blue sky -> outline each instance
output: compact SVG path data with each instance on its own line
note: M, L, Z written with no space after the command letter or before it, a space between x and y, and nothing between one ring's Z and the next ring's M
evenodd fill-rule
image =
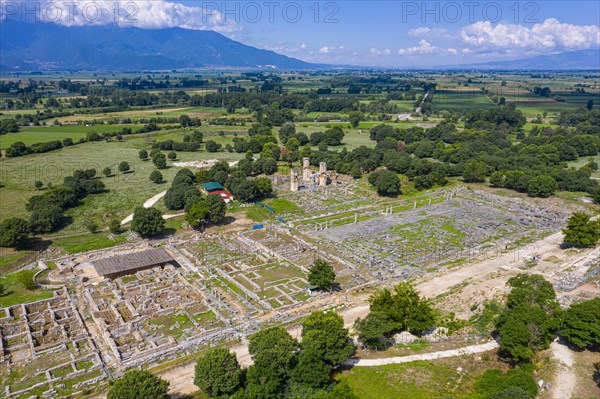
M67 24L118 23L122 25L128 24L127 11L135 10L134 25L144 28L180 27L188 29L212 29L246 44L274 51L311 62L379 66L420 66L458 64L522 58L530 56L586 49L600 49L600 1L448 1L270 1L203 1L135 0L131 2L121 0L118 16L111 8L117 0L25 0L29 3L41 5L40 9L46 20L52 19L49 4L77 2L79 9L76 16L67 18L68 12L61 14L60 22ZM93 11L99 7L104 11L102 19L82 18L84 7ZM8 0L0 0L6 13Z

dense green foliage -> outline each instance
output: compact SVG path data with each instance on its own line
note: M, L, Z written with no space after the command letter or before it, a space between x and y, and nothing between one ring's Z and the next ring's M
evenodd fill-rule
M564 234L564 242L569 245L580 247L584 247L596 245L600 239L600 219L592 220L591 219L590 215L583 212L575 212L569 219L566 227L562 230Z
M313 285L320 289L329 291L332 287L336 277L335 272L332 266L327 262L321 259L316 259L311 266L309 270L308 278L308 282Z
M211 397L216 397L233 394L240 387L242 380L242 371L235 355L224 348L215 348L198 358L195 368L195 373L194 384Z
M354 329L357 331L359 340L368 348L377 349L382 349L387 346L386 337L390 336L394 330L394 327L385 314L378 312L371 312L363 319L357 319L354 325Z
M348 331L344 326L344 320L339 314L333 311L315 311L302 321L302 348L313 347L317 349L321 359L325 361L330 367L337 367L353 355L355 349L348 336Z
M157 184L162 182L163 180L163 176L161 172L157 170L153 170L155 171L152 171L149 177L149 180L152 182Z
M19 218L8 218L0 222L0 247L18 247L24 244L28 239L30 232L29 224L26 220Z
M514 369L504 373L500 370L495 369L486 371L483 375L478 378L475 384L475 392L472 399L532 399L536 397L538 392L538 387L534 378L531 374L521 369Z
M396 332L403 331L408 331L412 333L419 333L434 326L437 318L437 313L433 308L428 300L421 298L410 282L402 282L394 287L394 293L386 288L371 296L370 301L370 314L364 319L357 319L354 326L362 343L368 347L379 349L387 345L386 339Z
M400 194L400 190L401 184L400 180L397 175L393 172L388 170L383 170L379 171L375 171L370 174L368 179L370 184L374 186L379 194L385 196L394 196Z
M578 304L571 305L564 313L560 331L561 336L565 338L581 349L586 348L600 348L600 298L595 298Z
M262 399L359 399L347 384L335 382L331 376L333 370L353 355L355 349L344 326L343 318L334 311L315 311L302 321L302 343L297 342L283 327L272 327L264 329L250 336L248 350L254 363L246 370L241 370L234 354L224 349L213 349L198 359L196 367L195 384L211 398Z
M168 392L169 382L159 378L147 371L141 370L129 370L120 378L116 380L109 390L107 398L110 399L168 399L167 390Z
M557 302L553 286L541 276L521 274L508 280L507 285L511 287L511 291L508 296L505 310L499 316L496 324L500 337L500 348L501 354L517 362L529 362L534 356L536 351L548 348L550 343L555 336L559 326L561 311Z
M152 207L148 208L141 207L137 207L134 212L131 227L131 229L139 234L143 237L148 237L158 234L164 227L165 222L162 217L162 213L157 209Z

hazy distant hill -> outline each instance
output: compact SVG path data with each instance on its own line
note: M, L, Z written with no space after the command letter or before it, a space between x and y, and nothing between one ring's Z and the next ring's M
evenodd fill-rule
M8 19L0 23L0 63L3 70L28 70L67 69L71 70L90 69L161 69L188 68L212 66L251 67L273 67L291 69L299 69L312 68L312 64L265 50L258 49L235 41L213 31L190 30L177 28L159 29L141 29L133 27L122 28L115 25L70 27L47 23L29 24Z
M481 69L530 70L600 70L600 49L593 49L591 50L584 50L550 55L538 56L524 59L505 61L498 61L466 65L461 65L458 67L463 68L467 67L477 69Z

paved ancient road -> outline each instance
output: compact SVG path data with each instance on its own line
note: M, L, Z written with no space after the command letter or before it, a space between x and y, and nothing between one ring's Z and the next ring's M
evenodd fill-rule
M573 392L577 383L577 377L573 369L574 360L572 351L565 345L556 340L551 343L551 354L552 358L558 361L557 366L556 375L553 382L553 386L551 390L553 399L568 399L572 398Z
M375 359L351 359L344 363L346 366L356 366L369 367L393 364L405 363L422 360L432 360L457 356L468 355L485 352L498 348L498 343L495 341L491 341L483 344L473 345L458 349L435 352L415 355Z
M166 194L166 190L152 197L146 201L143 205L144 208L148 208L152 206L162 198ZM133 214L131 214L121 221L121 225L124 225L130 222L133 218Z

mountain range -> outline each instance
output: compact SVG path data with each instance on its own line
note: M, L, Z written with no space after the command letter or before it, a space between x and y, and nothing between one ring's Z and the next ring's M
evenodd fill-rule
M321 65L313 64L269 51L242 44L213 31L175 28L155 29L144 29L133 27L120 27L115 25L78 26L68 27L51 23L26 23L6 18L0 25L0 72L60 70L117 70L124 71L189 69L198 68L224 68L228 67L253 69L264 68L293 69L341 68L360 69L369 67ZM600 70L600 49L592 49L513 60L445 66L436 66L405 69L442 69L511 70Z
M178 28L156 29L142 29L134 27L120 27L116 25L86 26L76 26L70 27L49 23L25 23L6 18L0 25L0 71L62 70L162 70L188 68L216 67L306 69L315 65L269 51L251 47L230 39L214 31L192 30Z
M497 61L466 65L460 65L460 68L486 69L501 70L600 70L600 49L592 49L588 50L573 51L548 55L540 55L522 59L503 61Z

